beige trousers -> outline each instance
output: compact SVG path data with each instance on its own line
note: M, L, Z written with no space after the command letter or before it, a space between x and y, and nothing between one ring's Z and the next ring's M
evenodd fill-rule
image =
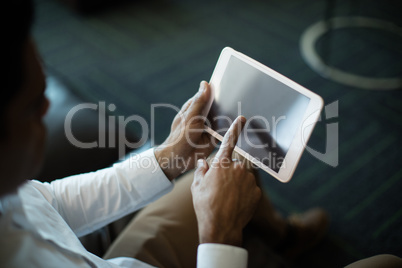
M198 231L196 218L193 206L191 193L190 189L192 181L193 173L191 172L179 179L172 191L155 202L150 204L137 214L108 250L104 257L105 259L124 256L127 257L133 257L142 261L161 268L180 267L196 267L196 261L198 242Z
M160 268L187 268L196 267L196 261L198 242L198 234L197 223L192 201L192 198L190 189L193 178L193 172L190 172L180 178L171 192L148 206L138 213L125 229L113 243L106 253L104 257L106 259L117 257L132 257ZM261 231L265 241L273 247L276 243L280 242L281 236L286 228L283 218L275 212L268 199L269 198L262 198L260 206L258 207L253 221L264 225ZM378 255L349 265L348 268L378 267L402 267L402 259L391 255ZM256 265L256 267L270 267L265 262L265 265ZM246 249L253 250L253 244L249 248L246 244ZM248 256L252 258L252 253Z

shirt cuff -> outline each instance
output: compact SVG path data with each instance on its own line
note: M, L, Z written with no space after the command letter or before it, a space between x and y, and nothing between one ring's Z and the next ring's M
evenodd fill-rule
M144 152L137 154L133 154L125 161L115 165L117 172L128 178L133 177L131 182L142 199L151 202L171 191L173 187L173 183L168 179L162 170L154 154L154 147Z
M245 249L238 247L227 245L221 244L205 243L198 246L197 261L197 268L213 268L217 267L222 268L247 268L248 253Z

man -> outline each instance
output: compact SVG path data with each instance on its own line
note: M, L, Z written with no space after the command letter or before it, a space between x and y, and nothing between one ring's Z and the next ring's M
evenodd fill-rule
M189 146L186 139L177 140L181 135L180 115L173 124L171 134L165 145L146 152L140 157L149 159L153 166L147 169L133 164L131 159L112 168L99 171L94 174L82 175L57 181L51 184L43 184L35 181L26 183L25 179L34 176L41 166L45 137L45 129L42 121L49 104L44 94L45 84L44 75L37 57L33 41L27 35L22 48L22 85L6 106L2 117L5 129L1 142L2 152L1 167L2 173L1 177L2 215L2 263L8 267L19 266L30 263L53 266L58 265L71 267L78 264L104 265L105 261L85 251L75 236L85 234L141 207L170 190L173 185L169 182L184 171L174 166L162 170L156 160L171 155L178 155L186 159L201 155L207 156L213 148L206 134L196 133L191 137L194 143L208 145L202 149L198 150ZM196 190L200 214L201 237L206 242L217 242L231 244L239 244L241 230L250 218L261 194L252 175L238 165L233 164L225 169L219 168L213 171L225 177L233 179L238 178L239 184L243 186L236 197L245 202L238 202L235 207L228 203L225 209L238 210L238 226L226 229L224 225L222 230L210 228L211 216L204 212L207 208L209 198L214 198L213 194ZM187 119L199 114L210 92L206 83L202 83L200 90L182 109L182 115ZM225 144L233 144L239 133L238 126L245 123L241 117L228 134ZM230 156L234 146L222 146L219 159ZM225 206L224 198L215 198ZM222 217L218 219L223 223L230 220ZM160 168L154 173L150 173L155 167ZM206 179L217 175L201 176ZM132 260L122 260L125 264ZM203 124L202 120L193 123Z
M300 218L283 219L273 211L267 199L263 198L254 176L241 162L232 160L233 149L245 121L243 117L237 118L228 131L220 148L210 165L205 160L215 146L208 134L191 130L203 128L204 121L199 117L211 93L207 82L202 82L196 95L187 102L173 121L170 135L162 145L106 169L92 173L78 175L48 183L25 180L36 175L42 165L45 136L45 129L42 119L50 105L44 94L45 84L44 75L29 31L32 15L31 1L7 1L5 10L16 20L12 27L6 27L3 33L6 38L2 51L8 68L2 75L3 89L0 142L1 151L0 168L0 267L153 267L195 267L247 267L247 251L242 249L243 229L250 220L261 228L261 235L286 254L293 257L305 249L305 244L315 244L322 235L326 219L322 211L313 211ZM103 259L88 252L81 244L78 238L144 206L170 191L173 187L172 180L187 170L179 166L161 165L172 156L190 160L190 168L197 166L193 182L191 173L179 181L172 192L146 208L140 213L120 236ZM145 159L148 165L140 165Z
M136 164L130 159L109 169L59 180L49 184L43 184L36 181L25 182L27 178L33 177L40 169L42 163L45 138L45 129L42 119L46 113L49 103L44 94L45 86L44 75L36 53L34 43L29 34L29 28L32 16L32 7L30 1L13 1L4 9L19 17L19 21L5 31L5 36L10 38L9 46L2 50L10 67L3 76L5 97L1 115L2 124L1 149L1 231L1 265L8 267L22 267L26 265L41 266L129 266L148 267L146 264L131 258L123 258L106 261L86 251L76 237L90 232L142 207L170 190L173 185L169 182L185 171L177 167L160 168L159 161L172 155L195 160L195 157L207 157L214 147L206 133L192 132L188 135L194 144L205 145L200 150L190 146L181 134L183 130L187 132L190 128L202 129L203 120L193 121L192 126L182 123L200 114L211 92L206 82L201 83L200 91L185 104L173 123L171 135L163 145L142 154L141 159L148 158L154 167L144 168ZM236 253L241 259L227 258L229 266L234 267L230 263L244 263L245 250L233 246L240 246L242 238L242 230L251 217L260 197L261 192L255 182L254 176L238 163L231 161L231 154L242 125L244 125L244 118L239 118L231 128L216 158L218 163L223 159L230 159L230 163L223 167L219 165L208 170L206 162L201 160L196 182L193 189L198 221L200 240L206 247L200 247L200 267L205 261L212 262L217 248L206 243L219 243L220 256ZM230 201L220 193L236 193ZM206 185L211 181L217 185L213 192ZM222 178L221 182L212 179L218 176ZM222 185L229 180L233 181L229 185ZM211 199L216 204L211 208ZM191 169L196 161L191 161ZM156 167L156 172L150 172Z

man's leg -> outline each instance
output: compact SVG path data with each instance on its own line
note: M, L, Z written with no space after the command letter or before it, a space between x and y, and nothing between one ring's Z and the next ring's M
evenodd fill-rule
M310 209L303 213L290 215L288 218L284 218L280 213L276 211L267 195L264 192L253 217L246 228L259 235L263 239L265 244L269 246L288 259L294 259L317 244L323 237L326 233L328 224L328 216L326 212L319 208ZM232 158L241 160L246 165L247 169L255 175L257 182L261 188L261 180L259 174L259 169L255 167L252 163L246 160L240 155L234 152Z
M190 189L193 178L193 172L190 172L178 180L173 190L169 193L140 211L119 236L106 253L104 259L124 256L129 257L133 257L142 261L158 267L196 267L196 261L198 242L198 232L197 223L192 201L192 197Z
M196 261L198 242L198 232L197 223L192 201L192 197L190 188L194 176L193 172L190 172L179 179L171 193L169 193L140 211L119 236L106 253L104 257L106 259L124 256L129 257L133 257L142 261L158 267L196 267ZM286 228L280 225L286 224L284 220L276 214L268 199L265 197L261 199L261 203L256 214L264 214L257 219L267 225L261 226L266 235L272 235L270 239L279 241L279 235L275 232ZM271 251L270 258L274 258ZM269 245L275 244L270 242Z
M192 201L191 186L194 174L190 172L178 180L172 192L159 199L145 208L133 219L108 250L104 258L110 258L122 256L133 257L150 264L160 267L195 267L198 243L198 232L197 223ZM291 249L298 253L302 252L306 249L305 244L312 237L317 237L316 233L322 233L323 228L321 219L324 217L319 213L313 213L313 216L303 217L293 221L292 232L289 236L289 220L284 218L274 210L267 196L263 195L255 214L248 227L252 229L262 237L268 245L274 248L278 246L283 247L286 254L287 244L290 243ZM306 235L300 239L300 235ZM296 241L296 248L293 246Z
M346 268L375 268L379 267L384 268L398 268L402 267L402 259L396 256L387 254L381 254L383 255L379 255L364 259L353 263L345 267Z

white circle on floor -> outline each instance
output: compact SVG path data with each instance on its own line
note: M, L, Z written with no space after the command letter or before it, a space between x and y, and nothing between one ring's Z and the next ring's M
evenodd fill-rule
M318 54L315 48L315 45L318 39L328 32L332 30L344 28L361 27L387 31L397 35L402 38L402 29L394 24L389 22L373 18L357 17L337 17L327 20L323 20L316 23L307 28L301 36L300 45L301 54L305 62L315 71L325 78L335 81L339 83L364 89L375 90L388 90L402 88L402 77L388 78L375 78L348 73L337 68L327 65Z

